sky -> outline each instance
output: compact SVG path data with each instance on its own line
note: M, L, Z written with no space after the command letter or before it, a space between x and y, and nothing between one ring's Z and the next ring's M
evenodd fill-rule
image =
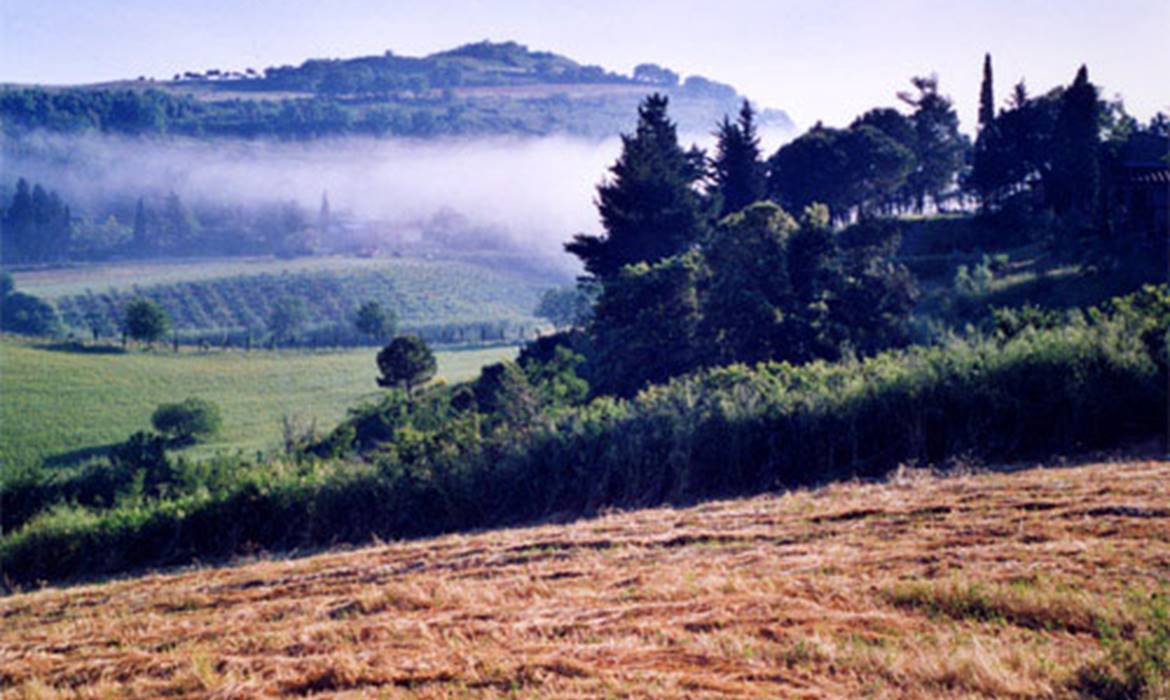
M640 62L657 62L685 75L698 74L731 84L760 105L785 109L802 129L818 121L841 126L871 107L896 104L895 92L909 87L910 76L938 73L942 92L954 98L965 131L973 129L983 54L992 53L998 102L1002 103L1013 84L1023 77L1034 93L1069 82L1082 62L1109 99L1122 94L1128 111L1143 120L1170 107L1170 0L992 0L952 2L913 0L671 0L329 0L166 0L0 0L0 82L82 83L147 75L163 79L185 70L264 68L319 57L347 57L384 53L420 55L479 40L511 40L626 74Z

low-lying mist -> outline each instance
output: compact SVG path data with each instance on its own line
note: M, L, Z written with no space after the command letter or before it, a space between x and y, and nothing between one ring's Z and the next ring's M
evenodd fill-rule
M595 189L620 151L619 138L596 141L565 136L422 140L356 138L290 142L192 139L186 138L148 139L100 135L60 135L37 133L4 143L6 181L24 177L59 192L77 213L99 217L109 202L174 191L191 204L248 205L277 201L293 201L315 214L326 192L332 212L407 229L442 212L455 212L472 225L505 237L510 246L544 257L564 257L561 245L578 231L596 232L600 226L594 204ZM682 139L711 149L713 136L704 134Z

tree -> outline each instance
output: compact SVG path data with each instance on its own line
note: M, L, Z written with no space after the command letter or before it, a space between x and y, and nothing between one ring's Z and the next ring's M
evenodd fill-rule
M366 301L359 309L354 320L354 324L358 332L375 341L381 341L394 335L396 320L394 312L384 309L378 301Z
M798 228L796 221L773 202L758 202L723 220L702 248L709 276L702 299L701 335L710 361L720 365L738 361L753 363L776 356L781 336L778 327L788 320L784 310L792 296L788 259L788 240Z
M141 297L137 297L128 302L124 308L122 327L123 331L129 338L150 344L155 342L164 337L170 328L170 320L164 309L155 302Z
M942 194L953 185L964 159L969 144L958 130L958 118L950 99L938 93L938 78L934 75L927 77L916 77L910 80L917 93L901 92L897 95L901 100L915 109L911 117L915 133L915 154L918 164L907 180L908 195L913 199L916 209L920 212L924 210L928 199L937 204L942 198Z
M983 68L983 75L980 92L978 121L980 132L994 121L995 117L993 81L991 54L986 53Z
M38 297L17 291L11 291L0 298L0 330L13 333L40 336L49 336L57 334L60 329L59 318L53 306Z
M717 132L718 141L712 165L716 189L720 197L720 217L739 211L764 197L765 193L764 165L760 156L760 146L755 124L755 114L749 101L744 99L737 122L732 122L725 116Z
M570 328L583 325L587 323L592 314L593 293L582 285L576 285L549 289L544 292L534 313L538 317L546 319L558 329Z
M505 361L484 367L479 377L473 384L474 397L480 413L490 416L496 421L512 426L523 427L536 417L539 407L539 398L524 371L515 362Z
M208 400L191 397L179 403L160 404L152 415L151 421L155 429L177 444L185 444L198 441L216 434L222 426L222 418L219 407Z
M415 335L397 336L379 352L376 359L381 375L376 382L383 387L405 387L408 398L413 399L413 388L429 381L437 371L437 364L434 354L422 339Z
M1100 167L1099 105L1097 87L1089 82L1087 67L1082 64L1073 82L1060 97L1059 109L1052 135L1052 165L1050 175L1046 182L1046 193L1049 203L1057 214L1071 216L1078 224L1085 225L1093 223L1099 211L1101 182Z
M590 275L602 279L615 277L624 265L646 262L653 263L685 250L700 239L706 228L707 216L698 193L693 186L702 173L693 156L679 146L675 125L667 117L668 97L656 94L647 98L639 107L639 120L634 134L622 134L622 154L610 170L610 178L599 185L597 203L605 233L600 236L577 234L565 249L581 259Z
M301 299L294 297L283 297L273 305L269 319L268 326L274 343L291 342L295 333L305 322L307 314L304 303Z
M630 396L647 384L658 383L699 366L702 359L696 341L700 317L697 287L701 269L701 259L696 250L651 264L645 262L625 267L602 287L591 328L595 350L589 375L597 393Z
M915 157L910 151L880 129L865 123L857 123L846 130L828 128L818 124L800 137L780 148L768 161L769 173L768 186L770 195L787 209L799 211L816 202L827 204L834 220L847 221L854 212L864 216L875 208L887 208L915 166Z

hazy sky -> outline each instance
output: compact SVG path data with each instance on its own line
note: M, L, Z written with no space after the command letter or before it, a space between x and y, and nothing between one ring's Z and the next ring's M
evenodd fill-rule
M995 63L998 101L1021 76L1035 92L1070 80L1080 62L1089 64L1091 78L1111 95L1122 94L1130 111L1144 120L1158 110L1170 111L1170 0L994 0L970 1L782 0L577 0L335 0L312 2L305 0L0 0L0 82L78 83L145 75L165 78L181 70L236 69L298 63L309 57L344 57L393 51L414 56L481 39L512 40L624 73L646 60L729 83L762 104L787 110L803 129L818 119L840 125L871 106L890 104L911 75L938 72L943 91L955 98L965 130L970 130L976 107L982 55L989 50Z

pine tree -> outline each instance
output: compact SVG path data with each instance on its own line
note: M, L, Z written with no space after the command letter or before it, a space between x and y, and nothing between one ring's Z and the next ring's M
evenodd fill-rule
M933 75L928 77L915 77L911 81L918 93L900 92L897 97L916 109L912 117L916 139L915 154L918 160L917 168L910 176L907 183L908 193L913 199L917 210L923 212L928 197L937 204L942 194L952 185L961 166L969 144L958 130L958 117L949 98L938 93L938 77Z
M615 276L623 266L640 262L655 262L684 251L700 239L706 227L707 218L698 193L692 185L702 173L695 163L695 157L679 146L675 125L667 117L668 97L656 94L647 98L639 107L639 119L635 133L622 135L622 154L610 170L611 177L599 185L597 203L605 233L600 236L577 234L565 247L567 251L579 257L590 275L603 280Z
M733 123L726 115L719 127L718 135L717 154L712 164L717 191L720 196L720 217L739 211L764 197L765 191L764 167L760 154L760 145L754 121L755 115L750 103L745 98L737 122Z
M980 93L978 124L981 131L991 124L994 120L995 116L993 82L991 55L986 53L983 68L983 76Z

